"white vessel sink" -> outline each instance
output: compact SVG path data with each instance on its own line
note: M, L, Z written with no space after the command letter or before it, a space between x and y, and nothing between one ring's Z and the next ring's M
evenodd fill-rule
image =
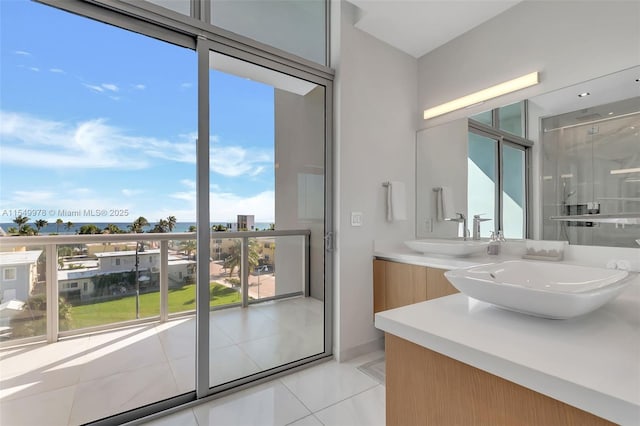
M628 272L619 270L544 262L514 260L448 271L444 275L458 290L469 296L510 310L541 317L556 319L566 319L585 314L600 307L617 296L630 281Z
M418 240L411 240L403 242L411 249L425 254L436 254L454 256L467 256L476 253L486 252L486 247L490 244L486 241L454 239L422 239Z

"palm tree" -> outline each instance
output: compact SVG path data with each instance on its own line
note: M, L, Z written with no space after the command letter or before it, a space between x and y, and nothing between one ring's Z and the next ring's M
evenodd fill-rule
M212 226L212 231L217 232L222 232L227 231L227 228L224 226L220 224L217 224Z
M170 232L169 220L161 219L158 222L150 232L157 233L163 233Z
M65 229L68 231L70 231L72 228L74 224L73 222L69 221L65 224Z
M229 255L225 260L224 266L229 269L229 276L231 277L236 267L238 268L238 276L241 276L242 272L241 267L242 262L241 251L241 240L235 240L234 244L229 251ZM249 239L248 250L248 259L249 269L251 270L258 266L259 262L258 244L256 239Z
M48 221L47 221L43 219L39 219L34 222L36 229L37 229L36 234L39 234L40 230L48 224Z
M125 232L115 224L111 224L110 222L104 229L105 233L112 234L119 234Z
M64 223L62 219L61 218L57 218L55 224L56 222L56 234L60 233L59 232L59 227Z
M186 241L182 241L180 245L181 249L182 250L186 253L189 259L191 258L191 254L195 252L197 249L197 244L195 240L184 240Z
M100 231L99 227L94 224L84 224L86 225L82 225L79 231L79 234L101 234L101 229Z
M140 233L144 232L143 228L149 226L149 223L146 218L145 218L141 216L134 220L134 222L130 225L128 225L130 232L139 233Z
M197 230L197 226L195 225L190 225L188 228L188 232L196 232Z
M13 219L13 222L17 224L18 226L18 232L19 234L23 234L26 223L30 220L28 219L30 218L20 215Z
M172 232L175 227L177 223L177 218L174 216L168 216L168 218L167 219L169 232Z
M24 235L31 236L36 234L36 230L32 228L29 224L24 224L19 231L20 236L21 235Z

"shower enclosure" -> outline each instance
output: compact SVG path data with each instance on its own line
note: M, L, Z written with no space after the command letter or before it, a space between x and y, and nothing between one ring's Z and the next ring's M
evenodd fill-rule
M640 213L640 96L625 100L545 118L541 121L542 167L541 183L542 187L543 230L541 238L552 240L566 240L573 244L630 247L637 246L635 240L640 238L640 225L637 220L624 220L630 213ZM565 216L587 215L609 216L609 221L567 220ZM554 216L565 217L561 220L552 220Z

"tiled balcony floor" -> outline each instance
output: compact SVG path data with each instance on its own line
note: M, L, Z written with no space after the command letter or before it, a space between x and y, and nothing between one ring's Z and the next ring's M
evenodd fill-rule
M70 338L51 344L40 344L0 350L0 424L9 426L30 425L75 425L95 420L153 402L193 390L195 381L195 317L187 317L160 324L149 324L92 335ZM246 309L234 308L212 312L210 327L211 360L210 365L210 385L216 385L323 351L323 303L315 299L302 297L250 306Z

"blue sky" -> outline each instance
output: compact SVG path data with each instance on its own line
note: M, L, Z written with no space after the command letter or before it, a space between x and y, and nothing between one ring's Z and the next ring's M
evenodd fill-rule
M13 210L22 209L36 210L30 218L54 221L57 217L75 222L130 222L142 215L152 222L172 214L180 221L195 221L195 142L197 135L197 56L193 51L25 0L0 0L0 215L0 222L11 222ZM237 214L255 214L257 222L274 222L274 91L270 86L219 72L211 71L211 199L212 221L232 221ZM58 213L62 210L128 210L128 216L65 218Z

